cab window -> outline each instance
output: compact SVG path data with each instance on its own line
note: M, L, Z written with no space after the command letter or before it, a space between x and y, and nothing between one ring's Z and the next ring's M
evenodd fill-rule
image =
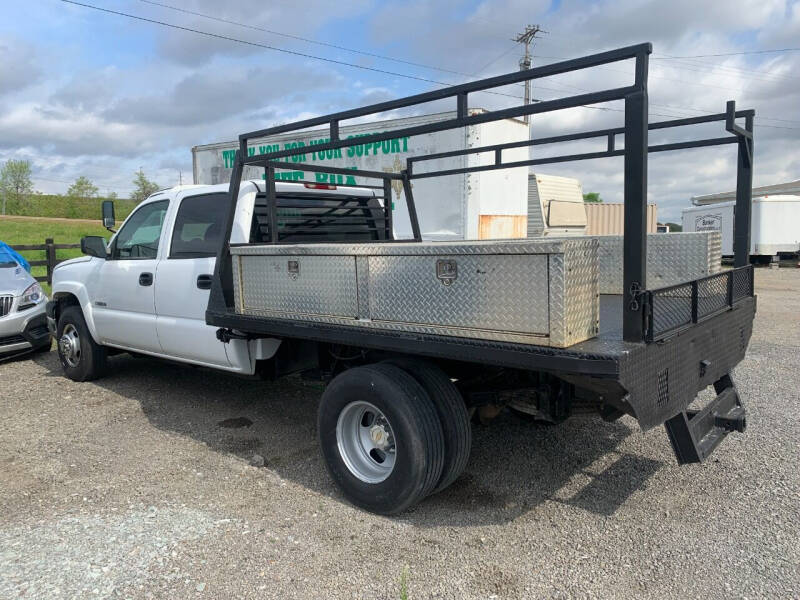
M188 258L199 258L216 256L220 244L229 205L227 193L217 193L186 197L182 201L176 216L172 237L169 258L173 259Z
M158 250L160 237L165 216L170 202L165 200L148 204L136 210L117 234L112 248L112 259L124 260L129 259L149 259L156 258Z

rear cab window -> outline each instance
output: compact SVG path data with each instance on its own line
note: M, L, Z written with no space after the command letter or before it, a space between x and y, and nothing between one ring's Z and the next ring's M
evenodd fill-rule
M378 199L373 196L353 195L346 193L337 194L289 193L277 193L276 202L277 239L283 243L349 242L383 240L388 238L385 212ZM249 239L249 243L270 243L269 218L266 195L260 192L256 197Z
M171 259L201 258L216 256L220 246L229 206L227 193L213 193L185 197L180 203L173 229L169 257Z

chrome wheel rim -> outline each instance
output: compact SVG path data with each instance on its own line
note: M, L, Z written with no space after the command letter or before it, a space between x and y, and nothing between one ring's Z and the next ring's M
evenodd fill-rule
M79 333L73 324L67 324L64 329L58 343L59 353L66 364L70 367L77 367L80 362L81 354L81 347Z
M382 412L373 405L364 401L354 401L343 408L337 421L336 435L339 454L350 472L361 481L372 484L381 482L388 478L394 469L396 458L396 446L394 434L388 420Z

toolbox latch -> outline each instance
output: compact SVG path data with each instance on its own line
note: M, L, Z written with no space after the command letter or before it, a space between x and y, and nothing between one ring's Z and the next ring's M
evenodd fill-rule
M455 260L451 259L439 259L436 263L436 276L444 285L449 286L457 279L457 264Z
M287 268L289 276L293 279L297 279L299 275L300 271L300 264L298 260L288 260Z

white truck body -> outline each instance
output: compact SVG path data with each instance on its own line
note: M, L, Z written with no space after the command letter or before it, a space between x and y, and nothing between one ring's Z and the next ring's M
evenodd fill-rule
M800 252L800 196L788 195L778 195L753 198L751 224L750 256L775 256L781 253L794 254ZM709 231L720 230L722 238L722 256L733 256L734 252L733 248L735 209L735 202L723 202L714 204L686 208L682 212L683 232Z
M584 235L586 233L587 221L581 182L577 179L541 174L530 173L528 177L528 210L527 237Z
M417 207L423 238L427 240L487 239L524 237L527 211L527 167L523 167L416 180L413 184L414 196L420 198L436 198L435 202L420 203ZM528 127L522 120L506 119L467 127L463 130L450 130L401 138L317 154L313 146L327 140L327 130L311 130L298 134L286 134L255 141L248 151L254 154L298 147L308 147L307 154L289 157L287 161L397 173L406 166L406 158L431 154L442 150L463 149L524 140L528 139ZM193 175L195 184L220 184L230 180L237 142L233 141L193 147ZM415 169L421 172L491 164L495 155L489 152L451 158L440 158L415 164ZM375 181L356 177L297 171L277 171L277 178L289 181L328 183L343 185L374 185ZM411 230L401 184L393 184L395 239L410 238ZM379 131L390 131L454 118L455 112L444 113L381 121ZM340 134L343 139L374 133L377 126L371 122L354 125L341 125ZM527 160L528 148L514 148L503 151L504 160L508 162ZM263 168L246 166L242 177L255 180L263 178ZM470 109L470 114L480 114L483 109Z

